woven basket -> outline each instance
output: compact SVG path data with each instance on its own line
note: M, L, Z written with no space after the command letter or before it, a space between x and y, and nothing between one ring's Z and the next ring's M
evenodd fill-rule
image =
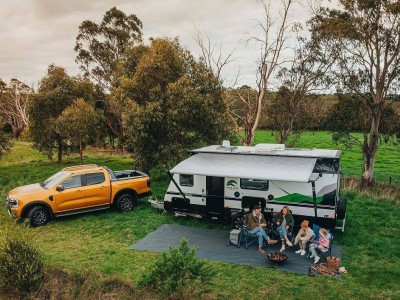
M327 267L333 270L337 271L339 269L340 263L340 258L338 257L329 256L328 258L327 256Z

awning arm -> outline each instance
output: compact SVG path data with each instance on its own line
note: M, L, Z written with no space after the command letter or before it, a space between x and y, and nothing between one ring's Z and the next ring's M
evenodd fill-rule
M174 184L177 188L181 196L183 196L183 198L187 201L189 201L189 199L187 199L185 195L178 185L173 177L173 176L169 170L167 170L167 173L169 177Z
M314 206L315 219L314 224L317 219L317 207L316 196L315 181L313 181L311 182L312 186L312 191Z

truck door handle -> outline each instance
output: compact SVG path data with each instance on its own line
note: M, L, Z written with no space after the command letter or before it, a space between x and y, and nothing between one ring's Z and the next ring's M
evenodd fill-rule
M85 190L77 190L77 192L83 192Z
M102 186L99 188L103 188L102 189L106 188L106 186Z

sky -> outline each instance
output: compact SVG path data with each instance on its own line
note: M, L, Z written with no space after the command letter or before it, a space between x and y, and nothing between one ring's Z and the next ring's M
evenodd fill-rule
M226 85L231 85L238 73L237 85L256 86L256 77L257 63L260 53L260 46L253 41L248 41L250 36L261 36L261 31L256 20L264 21L263 7L258 0L106 0L0 0L0 78L7 82L12 78L16 78L31 86L36 86L46 73L48 65L54 64L64 67L70 75L80 74L79 67L75 62L76 54L74 48L79 25L86 19L99 23L106 11L115 6L127 14L135 14L143 23L144 42L148 44L150 37L178 37L182 45L188 48L197 58L200 54L200 50L194 39L196 27L209 35L213 44L222 46L222 56L234 50L233 56L235 60L224 69L222 75ZM305 6L296 4L290 14L291 21L305 22L309 17L309 11ZM273 18L279 18L279 0L270 0Z

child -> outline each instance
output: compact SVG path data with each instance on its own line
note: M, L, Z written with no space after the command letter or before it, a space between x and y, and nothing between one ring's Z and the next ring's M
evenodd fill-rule
M301 228L296 236L294 244L296 245L299 244L299 250L295 251L296 254L305 255L306 253L306 246L307 242L311 239L314 234L313 230L309 227L308 228L309 222L308 220L304 220L301 224Z
M316 249L317 249L322 252L327 252L329 249L330 239L330 235L326 229L322 228L320 228L319 233L319 239L310 244L310 252L312 253L311 258L314 258L314 264L319 263L317 262L321 259L320 258L317 254Z

